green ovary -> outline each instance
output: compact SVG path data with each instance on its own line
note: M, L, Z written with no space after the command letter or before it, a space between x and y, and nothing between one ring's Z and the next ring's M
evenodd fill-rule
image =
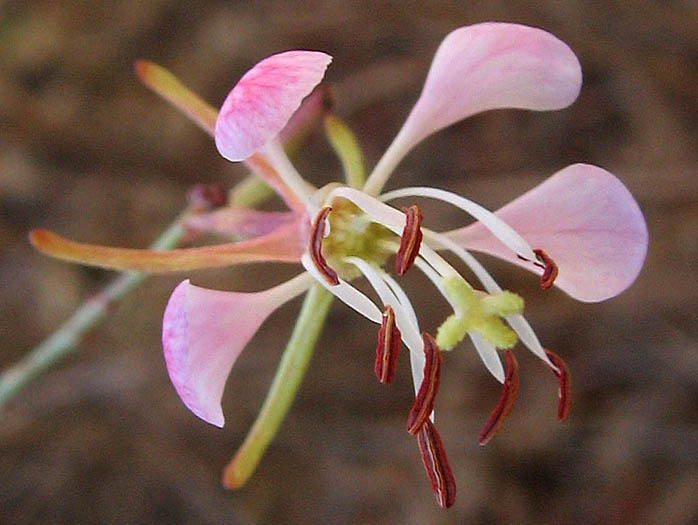
M444 290L455 306L455 313L447 318L438 329L436 340L438 346L444 350L449 350L465 338L468 332L477 332L487 341L499 348L510 348L517 342L517 334L503 322L502 317L509 315L520 314L523 310L523 299L514 293L507 291L492 295L474 290L465 280L459 277L448 277L443 280Z

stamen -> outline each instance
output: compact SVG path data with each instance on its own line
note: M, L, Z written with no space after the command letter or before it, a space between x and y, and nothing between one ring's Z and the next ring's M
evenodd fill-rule
M558 268L553 259L548 256L546 252L541 249L534 249L534 252L538 261L544 265L544 271L541 277L541 288L546 290L552 287L554 282L558 275Z
M506 367L506 375L499 401L492 412L488 420L479 433L478 440L481 446L485 445L496 435L504 420L509 414L512 408L518 389L519 384L518 375L518 364L512 350L507 350L505 355Z
M419 208L417 205L413 205L408 208L403 207L402 210L406 216L406 223L402 233L400 245L396 258L396 273L403 276L412 266L417 255L418 255L422 239L421 224L423 217Z
M390 305L386 305L383 315L381 327L378 333L378 342L374 369L377 378L381 383L390 384L394 380L397 366L397 362L400 349L401 339L401 334L395 323L395 313Z
M411 308L409 300L400 289L400 299L391 289L387 282L388 274L357 257L350 256L343 259L353 264L363 273L380 298L383 305L392 305L395 316L395 322L401 333L402 338L405 344L416 357L423 361L424 357L423 344L414 312L408 313ZM382 324L382 316L380 314L378 323ZM416 391L421 382L421 376Z
M383 278L406 312L411 322L418 331L419 325L416 313L407 295L393 277L386 273L384 273Z
M433 423L428 418L421 428L418 437L418 442L423 463L431 484L432 490L435 495L440 506L444 508L449 508L455 502L456 488L455 482L446 454L441 438Z
M399 211L368 195L362 191L343 186L333 189L328 198L335 198L340 197L348 200L357 206L375 221L392 231L397 235L402 235L402 229L404 229L405 215ZM458 272L444 259L427 245L424 244L419 247L418 253L422 256L443 276L459 276Z
M339 285L338 275L327 263L321 252L322 242L324 236L326 220L332 209L330 206L325 206L319 210L312 223L309 234L308 251L311 259L314 265L326 281L333 286Z
M411 187L391 191L379 196L383 202L402 197L425 197L440 200L451 204L461 209L482 223L490 232L515 253L526 258L533 259L535 255L531 248L521 235L494 213L474 202L461 196L438 188L420 187Z
M424 347L425 357L424 376L415 401L407 419L407 432L414 435L418 432L424 423L428 420L433 408L435 397L438 391L440 380L441 357L439 348L432 336L427 333L423 333L422 336Z
M565 363L558 355L547 349L545 349L545 353L556 368L550 367L552 371L559 380L560 384L559 389L558 418L561 422L566 420L569 414L571 401L571 378L567 367Z
M308 253L304 253L301 258L301 263L308 273L330 292L351 308L376 324L382 324L382 312L376 306L373 301L346 281L340 280L338 285L332 285L328 283L313 263Z

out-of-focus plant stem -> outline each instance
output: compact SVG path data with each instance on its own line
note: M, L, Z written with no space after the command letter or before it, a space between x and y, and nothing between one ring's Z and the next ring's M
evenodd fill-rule
M146 280L150 275L143 272L125 272L112 279L106 286L83 303L63 325L27 354L17 363L0 373L0 409L34 380L55 364L76 350L82 339L93 329L106 318L108 313L119 300ZM166 228L150 247L155 250L165 250L173 248L180 244L186 235L181 223L187 211Z

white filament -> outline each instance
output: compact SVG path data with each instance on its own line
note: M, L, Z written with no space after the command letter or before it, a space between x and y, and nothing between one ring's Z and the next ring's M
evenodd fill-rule
M504 244L515 253L532 261L536 260L535 254L527 242L514 229L492 212L478 204L457 194L436 188L424 187L404 188L385 193L379 197L382 201L387 201L402 197L422 197L436 199L453 205L468 213L483 224L487 228Z
M405 310L402 303L395 295L385 281L381 273L365 261L359 258L350 256L343 259L349 262L356 266L367 279L380 298L384 305L390 305L395 313L397 327L401 331L403 340L410 350L418 356L424 356L423 344L419 330Z
M330 193L330 198L337 197L345 198L360 208L376 222L393 231L396 235L401 236L405 223L405 214L386 204L385 204L361 191L346 187L338 187ZM422 243L419 253L423 257L444 277L453 276L459 276L458 272L446 261L425 243Z
M306 270L321 284L329 291L350 307L368 319L378 324L382 324L382 313L371 300L358 290L341 279L338 285L331 285L317 269L314 265L307 253L302 256L301 261Z

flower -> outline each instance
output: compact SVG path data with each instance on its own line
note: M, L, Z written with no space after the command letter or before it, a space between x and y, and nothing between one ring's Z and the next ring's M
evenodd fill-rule
M432 133L474 114L496 108L555 110L571 105L580 91L582 78L579 62L568 46L544 30L508 23L484 23L457 29L445 37L434 58L421 95L392 144L363 184L362 175L355 172L350 185L331 183L318 190L303 179L284 152L280 135L302 102L321 81L332 57L317 51L287 51L262 60L239 80L216 115L174 89L159 89L213 135L219 152L229 161L243 161L274 188L289 206L290 212L272 213L226 207L191 218L190 227L246 236L246 240L214 246L158 252L101 247L72 242L40 229L30 234L35 247L56 257L109 268L153 271L178 271L259 261L300 262L305 272L271 289L254 293L227 292L204 289L184 280L174 290L164 313L162 338L168 374L183 403L198 417L219 427L224 424L221 400L227 377L238 356L269 315L280 306L319 283L346 304L379 326L375 371L380 382L391 383L402 341L409 350L416 399L407 419L407 432L415 434L435 496L444 508L454 503L455 483L432 415L442 368L441 351L451 349L468 336L490 373L504 385L500 399L478 437L483 446L496 434L513 405L518 385L518 365L511 349L518 339L547 365L559 380L558 417L564 421L569 411L571 381L563 359L542 346L523 314L523 299L501 288L469 250L492 254L541 274L541 288L556 286L580 301L597 302L618 295L634 281L644 262L648 240L644 218L633 197L616 177L596 165L576 164L563 169L537 187L493 213L473 201L441 189L429 187L403 188L383 193L384 184L406 154ZM415 267L426 275L454 311L434 333L421 331L415 309L396 279L386 269L389 258L395 254L398 277ZM462 209L477 221L455 231L437 232L422 226L422 214L416 203L398 210L386 203L399 198L436 199ZM452 251L473 272L482 290L467 281L438 251ZM156 65L141 62L138 73L152 86L171 81ZM345 161L352 149L341 125L327 121ZM363 275L381 299L379 305L350 284ZM497 349L505 350L505 370Z

